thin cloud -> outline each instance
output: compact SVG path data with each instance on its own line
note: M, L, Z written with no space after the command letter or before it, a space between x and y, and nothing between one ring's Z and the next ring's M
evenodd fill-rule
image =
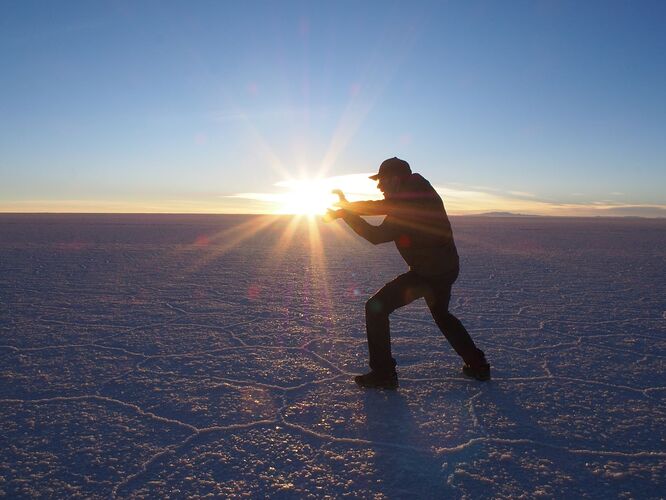
M522 197L536 198L537 195L532 193L521 191L508 191L508 193L515 196Z
M452 214L465 215L489 212L511 212L532 215L561 216L627 216L662 217L666 216L666 205L647 205L622 203L612 200L598 200L586 202L567 203L549 200L525 199L524 193L513 191L502 193L496 191L488 192L477 189L471 189L436 187L443 199L448 212ZM521 193L519 197L515 195Z

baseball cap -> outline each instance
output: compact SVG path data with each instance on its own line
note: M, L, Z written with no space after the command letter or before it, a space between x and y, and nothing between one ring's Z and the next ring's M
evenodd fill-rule
M395 176L402 177L411 175L412 171L407 161L394 157L386 160L381 163L378 173L368 178L374 180L380 179L378 178Z

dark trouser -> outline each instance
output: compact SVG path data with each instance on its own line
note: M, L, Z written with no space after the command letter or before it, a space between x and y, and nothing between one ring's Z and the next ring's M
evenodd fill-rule
M389 325L389 316L393 311L410 303L423 296L437 325L453 348L463 359L465 363L474 366L486 363L483 352L477 348L462 323L448 311L452 286L458 276L458 271L456 270L448 274L432 277L421 276L412 271L402 274L384 286L366 302L366 324L371 370L382 373L391 373L395 371L396 362L391 353Z

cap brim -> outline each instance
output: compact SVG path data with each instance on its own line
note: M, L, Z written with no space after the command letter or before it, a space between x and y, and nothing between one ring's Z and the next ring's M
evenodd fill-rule
M369 179L374 180L378 180L380 176L378 175L380 174L376 174L372 176L369 176Z

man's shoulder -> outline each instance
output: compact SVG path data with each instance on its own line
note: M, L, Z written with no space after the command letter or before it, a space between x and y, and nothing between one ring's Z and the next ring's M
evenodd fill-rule
M420 174L416 173L412 173L406 180L405 185L405 191L418 192L425 192L434 191L434 189L429 181L424 177Z
M432 186L429 181L419 174L413 173L406 181L399 195L399 199L402 201L411 202L419 202L439 199L439 196L437 192Z
M412 173L407 179L407 183L410 184L429 184L429 182L421 174L417 173Z

